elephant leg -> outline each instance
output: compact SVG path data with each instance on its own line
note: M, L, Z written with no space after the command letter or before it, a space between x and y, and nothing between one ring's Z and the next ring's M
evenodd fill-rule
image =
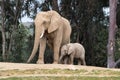
M69 60L68 56L65 56L64 60L64 64L68 64L68 60Z
M83 61L83 65L86 65L86 63L84 59Z
M44 62L44 54L46 46L46 38L42 38L41 40L40 38L40 46L39 51L39 55L38 59L37 64L43 64Z
M53 64L57 64L59 59L59 51L60 45L56 45L58 46L54 46L54 60Z
M51 48L49 49L53 50L53 43L52 42L48 40L47 43L47 45Z
M74 57L72 53L70 56L70 60L71 60L70 64L74 64Z
M63 56L61 55L59 59L59 64L63 64Z
M62 38L60 39L58 39L54 41L54 63L53 61L54 64L58 63L60 50Z
M70 64L71 62L70 56L67 56L67 64Z
M82 65L86 65L85 59L81 59Z
M78 59L78 65L81 65L81 59Z
M56 32L56 38L55 36L53 44L54 54L54 63L53 61L54 64L58 63L60 50L61 45L62 41L62 32L60 31L59 30L57 34Z

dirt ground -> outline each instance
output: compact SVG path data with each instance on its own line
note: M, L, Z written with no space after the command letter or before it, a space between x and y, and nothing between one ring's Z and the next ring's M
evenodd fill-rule
M7 63L0 62L0 70L10 70L17 69L22 70L33 69L37 69L35 68L40 69L70 69L74 70L79 69L84 69L90 71L91 70L95 70L93 69L98 70L108 70L106 69L116 71L120 71L120 69L112 69L100 67L90 66L74 65L70 65L60 64L34 64L20 63L11 63L5 62Z
M40 69L60 69L65 70L63 69L76 70L87 70L88 72L92 72L94 70L105 70L118 71L119 73L120 69L112 69L99 67L91 66L86 66L74 65L70 65L56 64L34 64L20 63L11 63L5 62L7 63L0 62L0 71L11 70L25 70ZM14 76L10 75L6 76L5 74L5 77L3 73L2 76L0 73L0 78L4 78L12 76L13 77L19 76L17 77L26 76L31 76L31 74L27 75L16 75ZM43 77L44 74L32 74L32 76L41 76L42 75ZM56 73L55 75L53 74L46 74L49 76L54 76L52 75L56 76ZM64 74L62 75L57 75L60 76L65 76ZM101 74L101 76L104 76L104 74ZM67 76L71 76L72 75L65 75Z

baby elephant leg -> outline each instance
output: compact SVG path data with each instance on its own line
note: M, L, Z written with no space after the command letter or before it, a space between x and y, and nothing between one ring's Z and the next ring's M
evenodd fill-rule
M78 59L78 65L81 65L81 59Z
M81 59L82 64L85 65L86 65L85 59Z
M64 64L69 64L67 63L68 61L68 57L66 55L64 58Z
M70 64L74 64L74 57L71 53L70 58Z

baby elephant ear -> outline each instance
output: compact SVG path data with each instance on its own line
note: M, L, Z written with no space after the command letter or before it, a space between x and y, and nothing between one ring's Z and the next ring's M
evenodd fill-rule
M68 46L68 55L72 54L73 53L73 49L70 45L66 45Z
M60 20L61 16L55 11L51 11L52 15L51 13L50 26L48 28L48 33L50 33L58 29L61 24L60 25L61 21L60 23L61 19Z

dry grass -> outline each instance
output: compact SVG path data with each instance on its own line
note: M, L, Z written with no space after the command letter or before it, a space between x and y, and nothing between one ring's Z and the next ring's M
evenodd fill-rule
M118 69L111 69L96 67L85 66L69 65L58 65L52 64L52 65L50 64L44 65L30 64L32 65L28 64L23 64L7 63L4 65L2 64L1 63L2 67L0 65L0 79L1 78L0 80L51 80L52 77L52 80L75 80L73 79L79 80L77 79L86 80L97 80L95 79L100 80L119 80L120 78L120 70ZM13 66L13 67L8 67L11 65ZM19 66L17 69L16 66ZM9 66L7 67L5 65ZM14 67L15 67L16 68L12 68ZM4 68L3 66L4 66L5 66ZM47 68L48 67L50 68Z

